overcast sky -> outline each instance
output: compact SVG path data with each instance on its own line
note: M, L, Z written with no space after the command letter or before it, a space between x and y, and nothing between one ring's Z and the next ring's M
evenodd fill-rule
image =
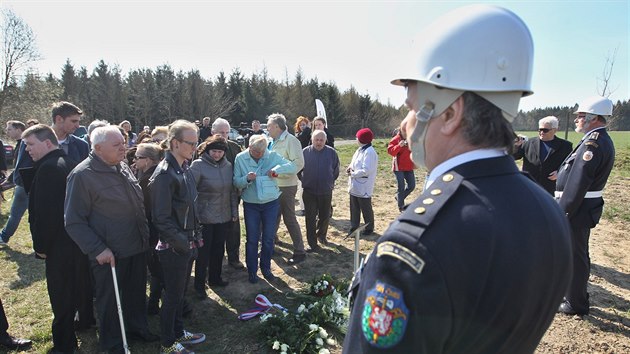
M111 65L118 65L124 73L136 68L154 68L167 62L176 70L198 69L205 78L214 78L221 69L229 74L236 66L247 76L266 67L271 77L281 80L287 71L291 79L300 67L307 78L317 77L320 82L334 82L342 91L353 85L357 90L398 106L404 102L404 89L388 84L394 78L402 56L416 34L436 17L456 7L466 5L469 1L321 1L315 2L291 1L228 1L55 1L1 0L1 6L10 8L30 25L36 34L39 48L44 59L35 64L42 73L51 72L58 77L67 58L77 67L84 66L91 71L101 59ZM534 38L535 54L533 85L534 95L522 100L521 109L528 110L536 107L572 105L583 98L597 93L598 83L607 56L617 49L611 85L614 90L611 100L628 100L630 83L629 62L629 1L502 1L488 2L511 9L526 22Z

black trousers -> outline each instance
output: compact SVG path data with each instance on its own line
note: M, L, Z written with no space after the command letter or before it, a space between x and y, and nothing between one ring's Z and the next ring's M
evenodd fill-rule
M1 299L0 300L0 337L4 337L8 336L8 329L9 325L8 322L3 306Z
M372 207L371 202L371 198L362 198L350 195L350 209L351 227L353 230L359 227L360 223L360 214L362 214L364 222L367 224L365 231L367 233L373 232L374 228L374 216Z
M229 226L228 227L229 229L226 236L225 243L229 263L240 263L240 254L241 234L240 221L238 220L233 222L232 221L228 222Z
M77 347L77 340L74 329L74 319L76 311L84 293L82 289L86 271L81 267L86 267L85 256L74 242L53 245L48 252L45 260L47 285L48 293L54 317L52 323L52 333L54 350L61 352L73 352Z
M589 240L591 228L580 226L576 226L571 224L573 255L573 277L570 283L565 297L570 303L574 310L580 313L588 313L589 309L589 296L587 290L587 285L590 273Z
M226 236L230 233L232 225L232 221L224 223L216 224L203 224L202 231L204 246L198 249L198 255L195 264L195 278L194 283L195 289L201 290L205 289L204 283L206 280L210 283L216 283L222 280L221 275L223 259L225 251Z
M190 274L191 263L195 256L196 249L191 249L187 254L177 254L171 249L158 251L159 260L163 270L164 280L164 293L160 316L161 338L161 344L166 347L171 346L175 340L183 335L184 326L183 323L183 305L185 292Z
M128 257L116 259L116 271L126 332L142 333L148 331L147 317L145 304L146 300L146 283L147 273L145 252ZM104 351L122 348L122 338L118 315L111 268L110 264L99 265L94 259L91 263L95 284L96 308L99 321L99 348Z
M331 215L330 215L332 199L332 194L318 195L303 190L302 196L304 204L306 228L306 233L308 245L312 248L317 246L319 239L322 243L326 241L327 232Z
M79 316L78 321L76 324L78 328L86 329L97 323L94 314L94 306L93 302L94 294L94 284L90 268L90 262L87 255L81 254L77 256L77 265L75 268L75 278L77 282L77 308Z

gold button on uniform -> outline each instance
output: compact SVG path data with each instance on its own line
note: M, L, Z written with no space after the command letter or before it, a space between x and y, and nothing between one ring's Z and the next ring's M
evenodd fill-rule
M418 214L422 214L425 213L426 209L423 207L418 207L414 209L414 213Z
M443 192L439 189L435 189L430 192L430 194L434 196L440 195Z
M442 179L445 182L449 182L453 180L454 178L455 177L451 174L447 174L443 176Z
M430 205L434 203L434 199L430 198L427 198L423 200L423 204L428 205Z

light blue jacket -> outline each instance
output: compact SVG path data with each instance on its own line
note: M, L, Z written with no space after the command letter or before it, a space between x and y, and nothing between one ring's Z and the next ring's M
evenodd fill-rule
M279 155L277 152L266 150L263 156L256 162L249 153L249 149L238 154L235 159L233 180L234 186L242 191L241 197L244 202L259 204L267 203L276 199L280 196L280 191L278 187L276 178L271 178L267 177L267 173L271 170L279 174L297 174L295 164ZM254 172L257 176L256 180L249 182L247 180L247 173Z

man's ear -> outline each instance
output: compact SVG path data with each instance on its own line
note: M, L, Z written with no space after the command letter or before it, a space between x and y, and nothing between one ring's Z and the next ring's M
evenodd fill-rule
M461 127L463 119L464 113L464 100L463 96L460 96L446 109L442 115L443 123L441 130L443 134L448 136L453 134Z

